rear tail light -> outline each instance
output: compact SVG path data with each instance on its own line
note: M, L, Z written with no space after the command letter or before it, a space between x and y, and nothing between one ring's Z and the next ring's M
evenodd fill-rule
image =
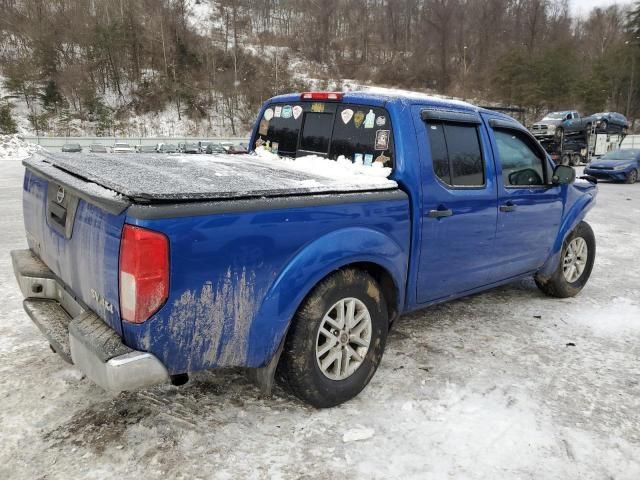
M122 234L120 250L120 311L122 319L132 323L142 323L152 316L164 303L168 297L169 283L169 247L167 237L160 233L143 228L125 224Z
M301 100L327 101L341 101L343 98L343 92L306 92L301 94Z

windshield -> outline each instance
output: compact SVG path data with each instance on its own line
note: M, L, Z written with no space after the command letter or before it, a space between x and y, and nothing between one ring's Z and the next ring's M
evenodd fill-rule
M637 159L640 155L640 149L630 149L626 150L618 150L610 152L601 157L601 160L615 160L619 161L621 160L632 161Z
M362 105L331 102L300 102L300 104L270 104L259 121L258 130L253 149L261 146L284 157L300 157L308 155L316 155L335 160L341 157L361 165L370 166L375 162L391 168L394 160L392 132L388 112L383 108Z
M126 143L116 143L115 146L117 148L130 148L130 145Z
M548 119L557 120L562 119L569 113L567 112L552 112L548 114L542 119Z

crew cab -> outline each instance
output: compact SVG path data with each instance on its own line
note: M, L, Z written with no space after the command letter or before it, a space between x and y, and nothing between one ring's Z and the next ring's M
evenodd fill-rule
M560 111L558 112L550 112L541 120L533 124L531 131L537 137L551 137L549 136L561 137L565 134L573 134L585 132L590 126L593 121L592 117L582 117L578 111Z
M597 186L576 176L571 166L555 166L531 134L511 117L464 103L394 89L358 92L311 92L274 97L263 105L249 141L250 154L206 156L40 154L24 161L23 212L29 249L12 252L14 269L25 300L23 306L55 351L106 390L132 390L163 382L183 383L191 371L228 367L245 367L266 393L276 379L305 402L317 407L331 407L353 398L366 386L382 360L389 328L400 315L530 276L544 293L557 298L577 295L587 282L595 259L595 237L584 219L596 198Z

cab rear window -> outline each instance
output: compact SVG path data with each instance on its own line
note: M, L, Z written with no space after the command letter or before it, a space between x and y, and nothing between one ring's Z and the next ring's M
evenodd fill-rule
M335 160L342 156L356 164L372 165L375 161L387 167L392 167L394 158L392 131L388 112L383 108L360 105L329 102L301 102L297 104L272 104L265 111L259 123L257 136L253 148L262 146L282 156L293 157L316 155Z

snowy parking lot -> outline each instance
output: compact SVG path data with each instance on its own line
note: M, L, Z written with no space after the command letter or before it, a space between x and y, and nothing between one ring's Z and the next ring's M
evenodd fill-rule
M261 398L257 389L238 371L197 373L184 387L165 386L133 393L107 394L50 351L48 344L23 311L21 295L14 280L9 250L25 247L21 208L22 165L16 159L0 159L0 414L0 478L24 479L45 478L343 478L362 479L397 478L640 479L640 185L601 183L597 205L587 218L596 233L598 253L591 279L581 294L565 301L546 297L528 280L402 317L392 331L381 367L369 386L354 400L334 409L318 411L305 406L278 388L271 399Z

